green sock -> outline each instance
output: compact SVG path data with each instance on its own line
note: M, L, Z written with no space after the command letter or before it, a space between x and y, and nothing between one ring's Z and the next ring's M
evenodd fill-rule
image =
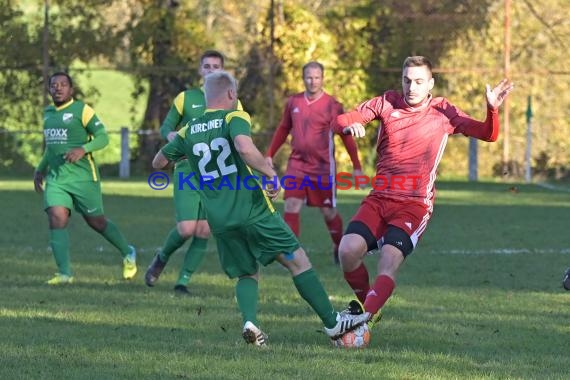
M185 243L186 240L180 235L176 227L174 227L169 233L162 247L160 254L160 258L163 262L167 262L172 254Z
M258 282L254 279L250 277L246 277L238 280L236 287L236 295L238 306L243 318L243 323L249 321L257 326L257 320L256 318L257 314L258 292Z
M327 328L333 328L336 324L336 313L331 303L325 290L313 269L310 269L296 276L293 277L293 281L300 295L314 310Z
M193 273L195 272L202 261L207 251L206 251L208 239L194 237L186 253L181 271L180 271L178 279L176 285L187 285Z
M71 276L69 248L69 237L67 229L50 229L50 245L58 268L58 272L65 275Z
M127 256L131 252L127 241L116 225L111 221L107 219L107 224L105 230L101 234L103 237L119 250L123 258Z

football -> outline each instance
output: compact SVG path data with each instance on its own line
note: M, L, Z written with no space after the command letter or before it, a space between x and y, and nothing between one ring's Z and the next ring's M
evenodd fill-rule
M331 342L334 347L350 349L355 348L364 348L368 346L371 337L369 328L366 323L345 334L339 338L335 340L331 340Z

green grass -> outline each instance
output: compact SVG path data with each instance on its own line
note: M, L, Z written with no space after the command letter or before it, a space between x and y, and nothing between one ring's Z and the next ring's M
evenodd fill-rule
M560 282L564 269L570 265L570 246L567 229L570 224L570 192L547 190L533 185L517 185L518 194L508 190L514 184L449 182L439 183L435 213L423 240L401 270L396 291L384 310L384 318L379 329L374 329L370 348L359 351L341 351L331 348L317 318L297 294L287 273L275 265L263 269L260 287L259 319L263 329L270 334L270 347L263 351L244 344L241 338L241 321L234 298L234 283L220 271L213 241L209 244L209 254L190 284L194 297L175 298L172 290L183 255L175 255L155 288L146 288L141 275L173 223L171 191L151 191L145 181L106 181L104 185L106 213L139 248L139 273L133 282L121 281L120 255L74 213L70 225L72 262L77 284L55 289L43 285L56 269L48 247L47 222L42 209L42 199L32 191L32 181L3 180L0 185L2 203L0 264L4 270L0 282L0 378L5 379L322 379L440 379L563 379L570 373L570 357L568 353L570 292L563 291ZM331 263L329 239L318 210L304 209L302 216L302 240L336 307L340 308L353 297L339 270ZM366 192L341 192L339 209L347 222ZM375 272L376 255L366 258L371 273Z

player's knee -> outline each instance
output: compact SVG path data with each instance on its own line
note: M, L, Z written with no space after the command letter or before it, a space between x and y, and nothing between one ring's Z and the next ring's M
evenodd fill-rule
M336 217L338 214L338 212L336 208L321 207L320 210L324 218L327 222L331 221L336 218Z
M300 213L301 209L303 205L303 199L297 198L286 198L284 204L284 212L291 213Z
M286 268L287 268L292 275L295 276L307 270L311 269L312 266L305 252L302 248L296 249L296 251L280 255L279 262Z
M196 228L195 233L194 235L199 238L205 239L209 238L210 234L210 230L209 226L206 221L199 221L197 224Z
M350 239L350 244L346 249L356 250L358 254L359 253L363 254L367 252L378 248L377 239L374 235L370 230L367 225L359 221L351 221L346 229L342 240L344 241L350 234L357 235L361 239ZM341 246L343 245L341 241ZM340 253L340 247L339 250Z
M183 239L187 239L191 237L195 234L196 230L196 222L194 221L181 221L183 222L178 222L177 226L177 230L179 234Z
M413 252L414 246L412 241L409 235L403 230L395 226L389 225L384 235L378 242L378 246L390 245L395 247L401 251L404 257L406 257Z
M47 209L49 225L50 229L58 229L65 228L68 222L69 218L69 210L65 208L61 207L51 207Z
M346 258L359 255L361 249L360 245L353 235L344 235L340 243L338 248L339 258Z

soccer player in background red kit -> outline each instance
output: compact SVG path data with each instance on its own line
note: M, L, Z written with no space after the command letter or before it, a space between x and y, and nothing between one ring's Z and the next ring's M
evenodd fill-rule
M289 97L281 120L266 154L269 165L273 167L273 157L291 133L291 151L284 178L284 219L296 236L300 236L300 212L304 201L308 207L319 207L333 242L333 258L338 265L338 248L343 232L343 221L336 207L336 185L335 181L336 167L334 156L333 126L336 121L336 117L344 112L341 104L333 97L323 90L324 67L321 63L313 61L304 65L302 70L305 91ZM340 135L352 162L354 176L362 175L356 144L351 135Z
M380 310L391 295L395 285L397 271L407 256L411 254L427 225L433 210L436 171L450 134L461 134L490 142L498 140L499 120L498 108L513 89L513 84L505 78L494 88L486 85L487 116L483 122L472 119L443 97L433 97L430 92L434 85L431 62L421 55L405 58L402 74L402 94L392 90L358 105L355 110L337 117L337 131L359 138L365 136L364 125L374 120L382 122L378 132L376 175L389 181L393 177L411 179L394 186L386 186L384 182L371 190L348 225L339 247L340 264L347 282L363 305L352 305L354 314L369 313L369 324L374 325L381 317ZM370 285L368 272L362 259L369 251L380 248L381 253L378 263L376 280Z

